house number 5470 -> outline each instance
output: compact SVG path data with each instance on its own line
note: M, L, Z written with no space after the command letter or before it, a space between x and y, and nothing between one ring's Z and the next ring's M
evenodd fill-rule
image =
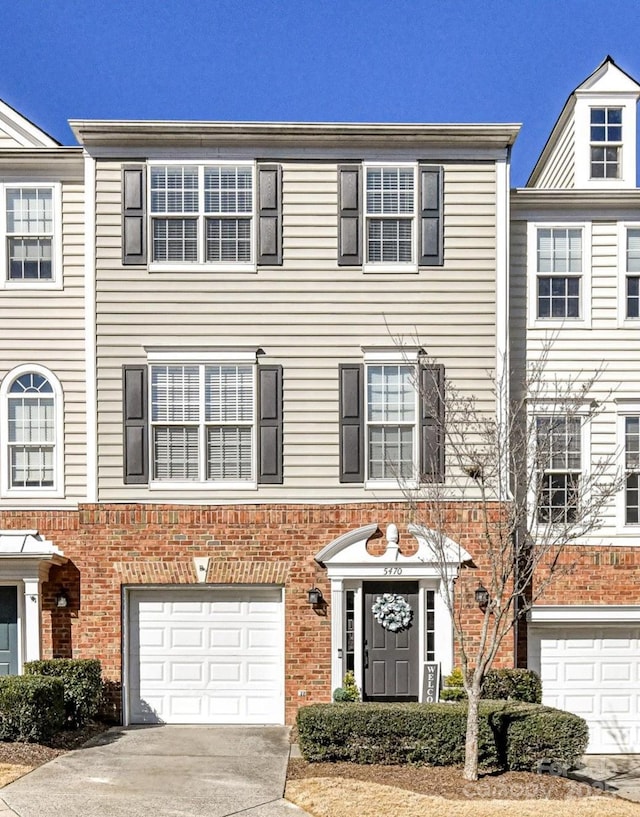
M402 567L386 567L382 570L385 576L397 576L402 574Z

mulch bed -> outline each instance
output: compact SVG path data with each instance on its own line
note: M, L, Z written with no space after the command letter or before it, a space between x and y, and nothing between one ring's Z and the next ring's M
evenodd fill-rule
M0 742L0 763L24 765L33 767L43 764L68 751L78 748L92 738L111 727L107 724L96 722L89 722L82 728L72 731L64 731L54 736L48 744L17 742Z
M508 772L483 775L477 782L469 782L463 778L461 769L452 767L361 765L342 762L330 763L309 763L301 759L291 759L288 768L288 779L340 777L387 785L427 795L437 796L454 800L484 799L491 800L530 800L534 799L563 800L568 798L603 795L601 790L567 778L523 772Z

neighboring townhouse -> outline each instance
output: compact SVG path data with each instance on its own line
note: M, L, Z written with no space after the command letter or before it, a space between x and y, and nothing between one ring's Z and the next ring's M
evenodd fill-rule
M72 539L77 528L77 504L86 497L87 462L86 431L86 374L84 306L84 163L81 148L64 147L9 106L0 101L0 352L0 632L0 674L20 672L25 661L40 658L42 645L49 654L68 647L52 641L47 612L56 602L47 592L46 580L52 567L66 562L55 532L63 529L65 541Z
M566 548L561 560L573 570L557 580L531 612L528 630L528 665L542 673L544 702L581 714L590 723L590 752L640 751L640 550L639 478L640 424L640 193L636 186L636 109L640 86L608 57L568 98L525 188L513 191L511 202L511 347L515 377L522 377L523 365L546 355L545 379L561 382L572 379L576 387L599 371L591 396L599 406L591 421L574 415L558 431L549 475L551 508L540 508L541 515L571 513L572 487L602 461L617 455L625 485L602 518L602 525L581 543Z

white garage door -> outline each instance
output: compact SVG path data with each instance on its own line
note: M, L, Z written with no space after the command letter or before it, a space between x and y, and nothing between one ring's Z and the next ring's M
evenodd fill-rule
M263 723L280 724L284 722L284 668L283 607L281 590L276 588L202 588L194 589L131 590L128 597L128 710L130 723Z
M545 627L530 630L530 667L539 668L543 686L543 703L578 714L586 720L589 726L590 737L587 751L591 753L640 753L640 627L604 626L595 625L591 627Z

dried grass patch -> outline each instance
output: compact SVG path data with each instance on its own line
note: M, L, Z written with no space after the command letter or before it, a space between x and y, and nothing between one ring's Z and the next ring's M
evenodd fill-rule
M5 786L32 770L35 767L26 765L5 763L0 763L0 788Z
M579 817L640 817L640 805L610 797L591 796L571 797L562 800L520 799L515 800L485 799L454 800L432 795L426 795L376 783L335 777L331 778L307 778L288 780L285 794L286 798L315 817L378 817L382 814L392 814L396 817L512 817L517 813L518 817Z

